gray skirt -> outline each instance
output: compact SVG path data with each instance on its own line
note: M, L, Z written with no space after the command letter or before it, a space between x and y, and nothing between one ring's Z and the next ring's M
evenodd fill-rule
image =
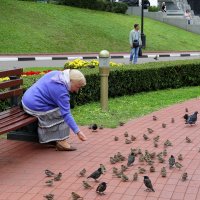
M59 108L55 108L55 109L43 112L35 111L28 108L22 102L23 108L25 112L38 118L38 132L39 142L41 143L45 143L53 141L63 140L69 138L69 135L70 131L69 127L65 122L62 116Z

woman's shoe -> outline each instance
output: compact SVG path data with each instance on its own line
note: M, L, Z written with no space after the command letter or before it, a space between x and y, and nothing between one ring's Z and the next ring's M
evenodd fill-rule
M56 144L56 150L61 151L73 151L78 150L76 148L68 144L66 140L61 140L63 141L57 141Z

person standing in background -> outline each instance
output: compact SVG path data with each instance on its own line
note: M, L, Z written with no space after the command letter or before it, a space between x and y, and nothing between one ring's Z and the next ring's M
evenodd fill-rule
M164 12L166 12L166 7L165 2L163 2L161 7L161 11Z
M130 64L136 64L137 62L138 57L139 47L140 46L142 45L141 36L139 29L139 24L134 24L134 29L130 31L129 37L129 41L131 49L130 56Z
M184 14L184 15L187 20L187 24L191 24L191 21L192 17L190 11L187 9Z

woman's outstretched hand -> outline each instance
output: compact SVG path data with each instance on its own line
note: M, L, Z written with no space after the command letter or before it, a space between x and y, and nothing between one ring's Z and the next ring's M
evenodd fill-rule
M80 140L82 141L86 141L87 139L85 135L84 135L82 131L80 131L77 135Z

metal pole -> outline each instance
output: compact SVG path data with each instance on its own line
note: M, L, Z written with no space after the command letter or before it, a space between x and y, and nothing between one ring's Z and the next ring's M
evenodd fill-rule
M144 0L142 0L141 13L141 36L142 44L142 48L145 48L146 46L146 37L143 31L144 23Z

